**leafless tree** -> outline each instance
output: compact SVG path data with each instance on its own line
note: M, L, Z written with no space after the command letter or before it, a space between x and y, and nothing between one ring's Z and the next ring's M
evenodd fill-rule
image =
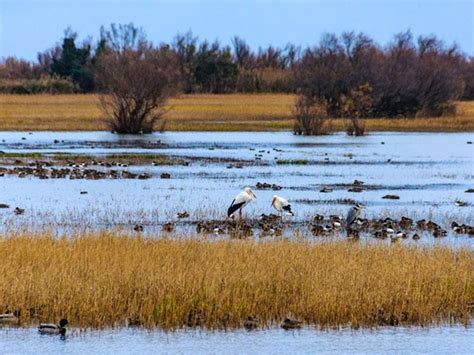
M367 83L354 89L352 89L348 95L343 97L342 102L342 109L346 131L348 135L352 135L361 136L365 134L365 119L370 116L373 105L372 94L373 91L371 86Z
M295 118L294 129L294 133L300 135L302 134L307 135L323 135L328 133L331 129L327 111L327 103L322 99L314 97L309 99L306 95L298 95L294 107L294 114Z
M144 37L140 31L131 25L117 26L113 25L110 31L103 31L103 36L106 40L108 46L97 59L95 70L96 77L101 89L100 101L112 130L126 134L148 133L152 132L157 122L162 118L167 99L176 93L179 76L179 71L176 64L176 55L166 44L155 49Z

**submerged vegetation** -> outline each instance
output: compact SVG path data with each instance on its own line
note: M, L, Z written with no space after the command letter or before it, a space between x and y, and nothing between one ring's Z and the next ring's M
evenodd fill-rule
M385 325L426 325L457 322L468 324L472 317L471 308L474 297L474 256L472 250L434 246L429 248L351 243L346 241L314 243L299 241L276 240L271 242L181 239L156 239L137 236L121 236L103 232L95 234L58 238L47 235L3 236L0 240L0 309L21 311L20 323L26 324L67 318L73 326L103 327L130 324L171 329L189 326L201 326L207 328L240 328L249 317L255 318L260 328L277 324L287 317L320 327L350 326L355 328Z

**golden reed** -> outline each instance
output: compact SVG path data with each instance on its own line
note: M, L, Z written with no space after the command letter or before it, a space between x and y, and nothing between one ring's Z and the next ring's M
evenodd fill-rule
M167 130L254 131L293 130L293 107L295 96L288 94L245 94L211 95L184 95L170 100L169 105L170 110L165 114ZM56 131L83 130L107 130L108 126L103 119L97 95L90 94L62 95L4 95L0 96L0 130L25 130L29 131L48 130ZM369 119L366 124L368 131L474 131L474 101L457 102L457 113L456 117L393 119ZM332 121L333 130L344 131L343 119L336 119Z
M187 238L179 239L149 239L137 236L122 236L101 232L96 234L57 238L48 235L0 237L0 310L21 310L21 323L36 324L40 321L56 321L64 316L74 326L106 327L123 325L127 321L145 326L172 329L188 326L201 326L212 329L241 327L248 316L256 317L261 327L276 325L288 316L319 327L371 327L381 325L428 325L440 323L469 323L472 316L470 305L474 299L474 252L470 249L454 249L438 246L430 247L353 243L343 241L333 242L222 240Z

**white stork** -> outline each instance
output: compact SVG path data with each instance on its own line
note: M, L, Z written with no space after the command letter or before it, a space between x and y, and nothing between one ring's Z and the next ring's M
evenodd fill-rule
M291 209L291 205L289 203L285 198L275 195L274 195L272 199L272 204L270 205L282 215L280 216L282 216L284 212L290 214L288 215L294 216L294 214Z
M248 204L256 199L256 196L249 186L245 188L245 189L238 194L237 195L232 202L227 212L228 217L229 217L233 216L236 211L239 211L240 218L242 218L242 208Z

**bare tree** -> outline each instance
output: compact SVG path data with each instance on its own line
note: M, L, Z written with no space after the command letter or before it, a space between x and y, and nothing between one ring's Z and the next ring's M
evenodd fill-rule
M162 118L167 99L176 93L179 79L179 71L176 64L176 55L169 47L164 45L156 48L147 42L142 32L131 25L121 26L112 25L110 32L102 30L108 46L97 59L95 67L96 77L101 89L100 102L106 114L111 128L118 133L131 134L152 132L157 121Z
M324 99L316 98L317 97L310 98L306 95L300 94L295 101L294 112L295 119L294 128L294 133L300 135L302 134L307 135L323 135L328 133L331 129L327 111L327 105Z
M369 117L371 113L373 103L372 96L372 87L367 83L354 89L350 90L350 93L342 98L342 109L346 131L348 135L352 135L361 136L365 134L365 118Z

